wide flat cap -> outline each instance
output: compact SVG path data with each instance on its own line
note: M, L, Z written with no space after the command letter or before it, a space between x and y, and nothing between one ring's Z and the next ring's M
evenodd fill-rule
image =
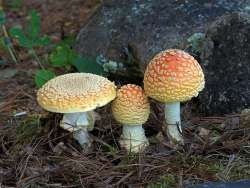
M149 116L150 110L150 105L148 100L141 87L138 86L133 84L128 84L123 86L117 91L117 95L116 99L112 102L112 112L115 119L119 122L123 124L130 125L138 125L142 124L146 122Z
M170 49L161 52L154 57L148 65L145 72L144 77L144 88L146 95L163 103L180 102L188 100L197 95L204 87L205 81L203 72L198 62L192 56L185 52L181 50L175 49Z
M49 111L54 112L61 113L65 113L86 112L105 105L115 98L116 94L116 87L113 82L110 81L106 78L94 74L88 73L71 73L59 76L47 82L43 87L38 90L37 95L37 100L40 106Z

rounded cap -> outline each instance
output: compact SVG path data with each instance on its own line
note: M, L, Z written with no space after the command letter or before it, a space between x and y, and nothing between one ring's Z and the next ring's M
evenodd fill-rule
M40 106L47 110L52 112L65 113L86 112L105 105L115 98L116 94L116 88L114 84L110 81L104 77L93 74L87 73L70 73L68 74L62 75L48 81L43 87L38 90L37 95L37 100Z
M137 125L142 124L146 122L149 116L150 110L150 105L148 100L141 87L132 84L128 84L123 86L117 91L117 95L116 99L112 102L112 112L115 119L119 122L123 124L130 125Z
M197 95L204 87L205 81L203 72L200 66L196 60L192 56L185 52L181 50L175 49L170 49L161 52L154 57L148 65L145 72L144 77L144 89L146 94L152 98L158 101L165 103L180 102L188 100Z

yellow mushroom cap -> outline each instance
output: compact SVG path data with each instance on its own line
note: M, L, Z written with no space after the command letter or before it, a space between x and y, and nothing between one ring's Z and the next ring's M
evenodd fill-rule
M148 65L145 72L144 77L144 89L146 94L152 98L158 101L165 103L179 102L186 101L197 95L204 87L205 81L203 72L198 62L194 58L194 57L185 52L181 50L175 49L170 49L161 52L154 57Z
M116 94L116 87L114 83L103 77L94 74L86 73L70 73L68 74L62 75L50 80L38 90L37 95L37 100L40 106L47 110L52 112L65 113L86 112L105 105L115 98Z
M123 124L130 125L137 125L142 124L146 122L149 116L150 110L150 105L148 99L145 94L142 88L139 86L131 84L129 84L122 86L117 92L117 96L115 99L112 103L112 112L115 119L119 122Z

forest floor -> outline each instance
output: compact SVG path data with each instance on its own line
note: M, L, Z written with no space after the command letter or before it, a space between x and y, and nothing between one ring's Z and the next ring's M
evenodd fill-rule
M70 133L59 128L60 114L49 113L40 108L36 101L36 95L37 89L34 83L34 74L38 68L38 64L23 49L16 47L18 64L14 64L4 50L0 50L0 56L7 64L0 65L0 187L85 187L182 187L188 184L194 184L211 181L226 181L242 179L250 179L250 113L246 111L240 114L225 115L221 117L202 117L189 115L188 105L183 105L183 135L185 139L185 145L177 147L171 145L161 132L161 126L164 121L163 106L152 101L150 120L145 125L146 134L150 141L150 145L145 152L137 155L127 153L119 147L118 142L122 127L112 118L109 105L98 110L99 117L94 128L91 132L93 139L93 145L90 151L82 152L80 147L73 139ZM7 4L3 4L8 20L6 27L25 24L28 13L32 9L36 9L42 17L42 32L48 35L56 42L60 41L66 36L76 36L80 29L102 4L97 1L88 0L84 1L80 0L69 1L65 0L56 1L48 0L24 0L20 7L14 8Z

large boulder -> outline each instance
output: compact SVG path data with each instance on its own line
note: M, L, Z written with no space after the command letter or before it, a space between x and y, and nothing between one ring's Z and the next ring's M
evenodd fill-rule
M250 79L250 43L249 38L250 34L249 19L247 15L237 13L223 17L223 15L235 12L249 11L250 0L223 0L217 1L203 0L120 0L104 0L102 6L87 24L81 30L77 38L76 50L83 56L95 58L101 54L109 59L120 62L125 62L133 56L140 71L136 69L128 69L117 76L115 80L124 78L122 83L126 82L141 84L144 70L146 65L155 54L162 50L169 48L177 47L182 49L186 47L185 42L189 36L200 31L206 33L203 43L204 45L198 50L201 54L196 55L204 69L206 80L206 87L199 97L200 103L199 108L194 108L206 115L218 115L228 113L237 112L246 107L250 107L250 92L249 87Z
M200 111L204 112L207 115L215 115L237 112L250 107L250 15L242 13L233 13L224 16L212 23L207 30L201 51L200 61L205 71L206 82L206 86L199 96L201 104Z
M81 30L78 36L76 48L81 55L94 58L101 54L110 59L117 61L126 61L127 49L131 49L139 62L143 71L144 67L154 55L160 51L167 48L177 47L182 41L195 32L199 32L204 30L204 26L211 21L227 12L243 10L250 2L250 0L222 0L218 1L204 0L118 0L103 0L103 5L92 18Z

